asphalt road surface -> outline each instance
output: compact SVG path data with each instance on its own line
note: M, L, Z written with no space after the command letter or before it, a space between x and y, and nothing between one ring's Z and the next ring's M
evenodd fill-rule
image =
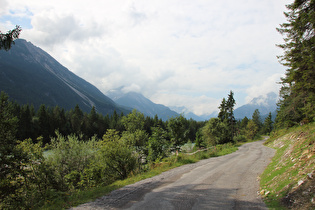
M274 150L270 148L263 146L263 140L258 142L248 143L240 147L238 151L228 155L199 161L198 163L185 165L163 173L159 175L122 188L92 202L81 205L73 209L79 210L84 209L133 209L137 210L170 209L181 209L179 210L194 209L198 210L205 209L267 209L259 195L259 176L269 163L274 154Z

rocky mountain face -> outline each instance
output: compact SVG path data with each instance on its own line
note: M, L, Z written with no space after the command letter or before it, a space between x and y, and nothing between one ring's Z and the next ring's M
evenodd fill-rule
M269 92L266 96L260 96L256 98L255 98L248 104L246 104L234 110L234 115L236 119L243 119L245 116L250 119L255 110L258 109L263 120L271 111L273 117L275 117L276 113L278 96L273 92Z
M128 112L106 96L94 86L76 75L63 66L47 53L41 49L35 46L31 43L21 39L18 39L9 51L0 50L0 90L6 92L9 96L11 100L16 101L21 104L33 104L36 109L42 104L53 107L57 105L67 110L72 109L78 104L81 109L86 112L90 112L93 105L99 113L106 114L111 114L115 110L118 112Z
M142 95L142 94L135 92L129 92L125 93L122 91L123 87L120 87L120 88L113 90L108 91L106 94L108 96L118 104L125 107L130 107L137 110L145 115L150 117L154 117L156 115L163 120L167 120L171 117L173 117L180 115L174 111L171 110L167 107L163 105L154 103L150 100Z

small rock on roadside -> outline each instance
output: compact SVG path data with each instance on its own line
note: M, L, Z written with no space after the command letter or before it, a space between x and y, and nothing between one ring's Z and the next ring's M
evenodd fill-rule
M311 180L313 177L312 173L308 173L307 175Z

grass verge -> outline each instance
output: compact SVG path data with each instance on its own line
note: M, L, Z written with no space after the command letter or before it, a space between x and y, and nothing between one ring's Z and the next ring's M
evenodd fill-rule
M285 209L289 208L298 209L315 209L315 199L314 195L315 189L315 127L315 123L288 129L279 130L273 133L270 139L264 144L277 150L276 153L271 162L261 176L260 184L261 188L260 194L262 195L267 206L272 209Z

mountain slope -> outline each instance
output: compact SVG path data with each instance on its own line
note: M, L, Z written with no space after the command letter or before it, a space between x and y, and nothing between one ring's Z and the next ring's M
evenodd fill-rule
M89 112L94 105L96 110L103 114L110 114L115 110L119 112L124 111L123 109L116 104L109 98L102 93L94 86L77 76L59 63L52 57L41 49L26 41L21 39L15 41L15 43L9 51L0 51L0 90L6 92L9 96L11 100L14 100L21 104L31 103L37 108L42 104L49 106L55 106L57 105L68 110L74 108L77 103L84 112Z
M113 90L107 92L106 94L111 98L118 104L123 106L130 107L134 109L136 109L141 112L145 115L150 117L154 117L156 115L163 120L166 120L172 117L178 116L179 114L171 110L167 107L163 105L154 103L142 95L142 94L134 92L123 93L122 89L124 88L120 86L120 88Z
M234 115L236 119L242 119L246 116L248 118L252 118L252 115L256 109L258 109L262 118L263 118L269 114L270 111L275 118L275 114L277 107L276 102L277 104L277 96L275 93L271 92L266 95L268 96L260 96L256 98L255 98L248 104L246 104L234 110Z

